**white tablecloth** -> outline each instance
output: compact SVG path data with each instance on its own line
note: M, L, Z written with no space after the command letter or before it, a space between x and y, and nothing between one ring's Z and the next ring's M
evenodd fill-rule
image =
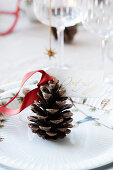
M45 54L45 49L48 48L49 43L48 38L49 40L49 28L39 23L38 22L34 23L30 21L25 17L21 16L17 25L16 28L13 33L9 35L4 37L0 37L0 84L2 84L22 79L23 75L29 71L37 69L42 68L51 64L51 63L48 59L48 58ZM70 64L74 67L85 69L90 68L94 69L98 69L102 63L100 52L100 43L99 38L93 34L90 33L83 30L82 30L78 32L78 33L75 37L73 42L69 45L65 45L65 64ZM57 53L57 43L53 38L53 47L56 51ZM56 62L55 59L54 62Z

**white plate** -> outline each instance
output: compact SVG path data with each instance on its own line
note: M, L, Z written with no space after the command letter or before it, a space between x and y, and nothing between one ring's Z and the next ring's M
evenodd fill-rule
M65 138L64 140L60 140L55 142L46 141L31 133L30 129L28 127L28 123L26 117L32 114L29 107L20 114L20 115L8 117L7 121L4 128L0 132L0 136L2 136L6 139L0 144L0 163L15 168L23 169L28 170L72 170L89 169L99 167L107 164L113 162L113 131L109 129L102 126L95 126L94 122L89 122L82 124L78 127L72 129L72 133ZM103 122L110 126L113 126L113 112L106 114L103 112L90 112L86 106L77 105L80 109L95 117L97 117ZM113 86L106 86L102 94L101 98L111 99L110 105L106 107L108 108L112 107L112 102L113 102L112 98ZM16 93L18 89L16 87L15 89L9 88L12 89L1 94L3 98L9 96L13 93ZM74 112L74 121L85 118L80 112L79 112ZM88 103L91 104L91 103L95 106L99 105L100 99L88 99ZM8 107L15 108L19 106L18 101L16 101ZM33 88L35 85L28 85L29 88ZM106 92L107 89L107 94Z

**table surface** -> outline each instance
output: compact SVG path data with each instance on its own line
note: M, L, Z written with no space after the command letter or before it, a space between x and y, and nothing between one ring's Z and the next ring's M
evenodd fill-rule
M48 48L49 44L49 28L37 22L33 22L29 21L26 17L22 16L19 21L15 30L12 34L9 35L4 37L0 37L0 57L1 61L0 72L1 72L0 77L0 85L6 84L7 83L16 81L21 80L24 74L32 70L34 70L46 67L56 63L57 61L57 54L55 59L53 61L49 61L48 57L45 54L45 50ZM93 34L90 33L84 30L79 30L72 43L67 45L65 45L65 64L69 64L73 67L82 68L87 69L87 67L90 67L94 69L99 69L102 61L101 57L100 42L99 38ZM56 51L58 54L57 43L53 37L53 47ZM101 168L97 168L98 170L102 169L106 169L110 168L113 164L111 164ZM13 170L13 168L9 168L4 166L5 165L1 165L0 170L3 169L11 169Z
M52 62L56 63L57 61L58 50L57 47L57 42L56 42L53 37L53 47L57 53L55 58L53 61L49 61L48 57L49 56L45 55L46 50L49 46L49 28L37 22L32 22L30 21L26 18L22 16L19 21L15 30L12 34L9 35L4 37L0 37L0 57L1 61L0 72L1 72L0 77L0 85L3 84L10 82L16 81L22 79L23 75L29 71L41 68L52 65ZM90 33L83 30L82 31L78 31L78 33L75 37L73 42L69 45L65 45L65 52L64 57L65 64L69 64L73 67L83 68L92 67L96 68L96 69L100 67L101 60L100 53L101 53L100 46L100 42L98 37Z

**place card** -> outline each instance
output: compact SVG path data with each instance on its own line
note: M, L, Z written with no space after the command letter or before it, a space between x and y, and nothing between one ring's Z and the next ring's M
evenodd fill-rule
M104 71L102 70L84 70L86 71L75 69L62 69L52 68L46 71L46 72L52 76L56 77L60 82L66 88L67 94L68 96L73 97L98 97L99 95L99 93L103 83Z

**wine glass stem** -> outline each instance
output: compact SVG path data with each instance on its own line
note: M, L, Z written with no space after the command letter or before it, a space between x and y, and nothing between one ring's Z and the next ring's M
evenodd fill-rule
M106 65L107 63L106 62L108 58L108 38L103 38L105 39L102 39L101 43L102 51L102 55L104 67L104 81L106 82L107 81L108 83L108 77L106 75Z
M65 27L58 27L57 29L58 43L58 67L63 67L64 65L64 31Z
M108 42L107 44L108 40L109 39L105 38L101 40L103 41L101 43L102 49L102 55L104 63L105 65L105 60L108 56L108 47L107 49L108 45Z

